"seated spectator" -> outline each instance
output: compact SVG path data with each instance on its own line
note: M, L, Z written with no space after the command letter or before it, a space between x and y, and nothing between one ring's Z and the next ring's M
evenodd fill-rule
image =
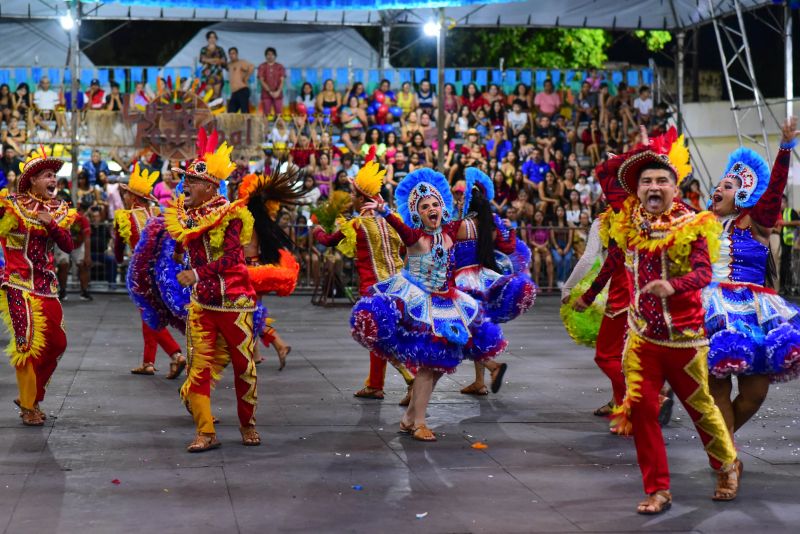
M340 115L342 127L342 140L350 151L354 153L358 152L365 139L364 133L368 122L365 111L359 107L357 96L351 96L345 106L341 108Z
M546 173L550 172L550 167L544 160L542 156L542 150L536 146L531 152L529 157L522 165L522 170L526 177L531 183L535 187L544 180Z
M314 170L313 175L320 192L321 197L327 198L330 195L331 187L335 178L336 172L331 162L329 153L325 152L321 152L317 160L317 164Z
M597 94L591 92L589 83L584 81L578 94L575 98L575 102L573 112L575 126L577 127L580 122L589 122L593 118L594 118L597 111Z
M238 49L232 46L229 50L230 60L227 65L229 83L230 95L227 108L228 113L250 113L250 95L249 78L254 72L255 66L246 60L240 59Z
M552 219L555 215L557 208L561 206L561 199L563 195L563 184L557 180L555 174L549 168L546 172L544 180L539 182L537 186L538 190L539 201L542 203L541 208L545 213L548 219Z
M314 177L310 174L306 174L303 180L301 191L303 192L303 196L298 200L298 204L312 207L316 206L321 196L321 192L315 182Z
M377 128L374 127L369 129L366 136L365 143L360 147L359 154L366 157L373 146L375 147L375 156L381 160L385 161L384 157L386 153L387 149L386 145L383 141L383 133Z
M281 63L277 62L277 52L275 48L271 47L267 47L264 54L265 58L265 62L261 63L258 68L257 75L258 81L261 88L261 101L262 113L268 117L273 113L277 116L281 115L283 108L283 94L286 75L285 67Z
M80 285L80 299L86 301L93 300L89 292L89 288L91 264L91 245L90 241L91 231L89 220L86 215L92 204L91 202L79 202L76 216L70 228L74 249L69 253L64 252L56 246L53 251L59 286L59 298L63 301L67 300L66 289L71 266L77 266Z
M422 133L422 129L419 120L419 114L413 113L401 120L401 141L405 144L409 143L416 132Z
M392 163L400 145L397 134L393 131L386 133L386 134L384 143L386 147L385 159L387 164Z
M639 96L633 101L633 107L636 111L636 119L638 123L647 126L649 126L653 109L653 101L651 95L649 86L644 85L639 88Z
M551 118L559 112L562 104L561 96L558 92L554 90L553 80L547 79L544 83L543 91L536 94L533 102L535 111L537 115L543 115Z
M600 91L603 82L605 78L603 74L599 74L596 68L592 67L588 70L587 78L584 81L590 85L590 91L596 93Z
M543 157L545 162L549 162L553 158L557 140L557 135L556 128L550 124L550 117L546 115L538 117L538 123L536 127L535 136L534 140L537 147L542 151Z
M296 144L300 135L304 135L310 140L312 145L314 144L314 130L308 121L308 115L304 113L298 113L296 112L292 114L292 119L290 123L290 141L292 144Z
M608 108L609 91L607 83L603 82L598 93L598 120L602 130L603 129L607 128L611 117Z
M528 239L527 243L531 249L532 263L532 277L537 286L542 287L540 283L540 277L542 266L546 268L547 284L544 288L544 292L548 292L554 287L554 269L553 258L550 249L550 229L546 227L545 215L542 211L538 210L534 214L532 227L528 230L527 235Z
M556 148L553 158L550 160L549 164L551 168L556 174L558 176L564 176L567 162L562 151ZM569 185L565 183L565 185L571 189L573 184L571 182Z
M683 196L687 204L698 211L703 209L701 201L702 192L701 194L700 182L693 177L684 188Z
M171 164L169 162L161 172L160 181L154 186L153 193L154 197L158 200L158 204L163 207L168 206L171 201L175 198L175 189L180 182L180 177L170 169L174 167L178 169L179 165L178 161Z
M13 109L12 95L11 94L9 84L5 83L0 84L0 122L7 122L11 116Z
M573 234L573 230L568 228L565 215L565 210L563 206L558 205L555 210L555 216L552 222L552 227L550 233L550 243L556 275L557 285L560 290L562 288L572 268L573 250L572 251Z
M106 175L111 174L107 162L102 160L99 150L94 150L91 155L91 159L83 165L82 170L85 171L87 176L89 185L95 185L97 182L97 178L100 172L104 172Z
M427 79L423 79L419 84L419 86L416 92L416 98L418 109L431 112L437 105L437 100L436 95L432 88L430 81Z
M494 102L500 102L501 106L501 109L503 109L505 101L505 97L497 84L491 83L488 87L487 91L483 95L484 100L486 100L487 104L487 110L491 110Z
M533 217L534 211L534 207L530 200L530 194L527 188L524 187L516 191L516 198L511 202L511 206L515 209L521 221L530 221Z
M340 172L344 171L347 177L351 179L354 179L360 169L359 166L354 163L354 157L352 153L347 153L342 156L341 161L341 165Z
M665 133L669 127L669 119L671 118L671 114L669 110L669 106L665 102L660 102L655 108L654 114L651 121L650 130L650 135L654 137Z
M313 86L308 82L304 82L301 87L300 92L296 98L296 104L303 104L307 110L307 114L314 114L316 103L316 99L314 95Z
M412 90L411 83L407 81L402 84L400 92L396 95L397 105L403 110L403 116L406 116L418 108L418 104L416 94Z
M474 118L472 113L467 105L462 105L458 113L458 115L455 121L455 134L457 138L465 138L467 133L473 126Z
M16 116L12 116L7 123L7 127L0 135L0 141L5 145L10 146L15 153L20 154L24 154L24 145L27 140L27 131L19 125L19 120ZM19 167L14 170L18 171Z
M136 108L143 110L152 100L151 96L149 95L145 86L143 82L140 81L135 84L133 95L133 103Z
M90 237L91 260L92 264L102 267L103 276L110 290L116 290L117 264L114 255L109 245L112 241L112 233L111 226L103 217L102 210L99 206L95 206L89 209L90 222L92 227Z
M573 148L577 142L577 137L575 128L571 125L568 125L564 116L560 114L556 116L554 124L551 122L555 132L556 140L554 147L556 151L561 150L565 156L569 156L573 152Z
M77 175L76 199L78 206L85 205L87 210L93 206L97 205L98 195L97 190L89 181L88 174L83 168Z
M38 88L33 97L33 102L36 113L35 112L34 121L36 125L48 132L52 132L64 125L60 124L61 121L55 112L60 100L58 93L51 88L50 80L47 76L43 76L40 81Z
M487 162L487 152L485 147L480 142L478 132L475 128L468 130L466 142L461 145L460 150L460 157L457 165L453 165L449 174L449 179L452 184L457 173L468 167L480 167Z
M566 165L563 169L563 177L562 182L564 186L565 194L568 195L570 191L575 189L577 185L574 168ZM558 171L554 170L558 177ZM568 198L565 198L565 201L568 201Z
M527 113L531 110L533 104L531 92L526 84L522 83L518 83L512 94L507 97L507 106L513 106L514 101L519 100L520 102L520 110Z
M333 187L333 191L342 191L350 193L351 191L350 182L350 178L347 170L343 169L337 172L336 178ZM352 157L350 154L345 154L342 158L343 164L349 155L352 162ZM356 172L352 174L355 176Z
M580 217L584 209L580 202L580 193L574 189L568 192L568 202L564 205L566 222L570 225L568 226L577 227L580 221Z
M624 134L620 126L619 120L616 118L611 118L609 121L608 128L603 131L603 138L605 139L607 151L616 154L622 154L623 140Z
M298 167L300 170L311 174L316 164L315 150L308 137L301 133L298 137L297 144L289 150L289 161Z
M460 104L460 99L456 94L456 90L454 85L450 83L446 83L444 87L445 89L444 99L445 117L445 124L448 125L454 121L459 110Z
M596 119L592 119L589 126L582 132L581 137L585 152L590 158L592 167L596 166L599 163L601 151L603 150L604 144L603 136Z
M71 192L69 186L69 181L65 178L59 178L57 181L57 186L56 199L72 204L72 197Z
M511 150L512 150L513 146L511 142L504 138L504 129L502 125L494 126L492 138L487 141L486 148L487 153L490 158L495 158L499 161L502 161Z
M5 142L5 136L2 141L3 143L3 151L2 158L0 158L0 172L1 170L8 180L9 172L18 172L20 163L22 163L21 159L17 157L18 153L12 145Z
M519 171L516 153L512 150L509 150L501 162L499 167L505 177L507 182L510 183L514 180L516 173Z
M443 133L444 144L443 149L443 162L442 169L444 170L444 174L447 175L451 166L453 165L453 160L456 148L455 142L451 140L448 130L444 130ZM438 161L438 141L434 138L431 144L431 150L433 154L434 161Z
M512 108L505 116L505 126L508 138L511 139L515 138L522 133L530 133L530 117L528 113L523 110L523 101L519 99L515 99L511 106Z
M122 95L120 92L120 85L116 82L111 82L110 84L111 92L106 96L105 109L109 111L121 111L123 108L123 100Z
M506 115L502 100L494 100L491 105L488 115L489 121L492 127L495 128L499 126L504 127L506 123L505 118Z
M288 149L291 133L283 118L278 116L268 137L268 141L273 145L273 152L279 157L286 153Z
M12 115L26 124L31 120L29 115L33 107L33 102L31 93L28 84L24 82L18 84L16 90L11 94L12 106Z
M394 189L403 178L412 171L410 163L403 148L399 148L395 154L394 161L387 165L387 171L385 183Z
M467 105L472 112L475 113L480 109L488 112L488 103L478 90L476 83L470 83L465 86L461 100L461 105Z
M573 231L573 246L574 256L576 260L580 259L585 250L591 225L591 218L588 210L582 210L579 216L578 222L576 227Z
M491 124L487 115L487 111L482 107L474 113L475 117L475 127L479 134L482 139L487 138L490 134L491 128Z
M109 188L110 185L109 180L109 175L103 171L99 171L97 178L97 182L95 186L97 193L97 200L95 205L101 208L100 212L103 220L107 220L111 218L110 197L114 188Z
M98 79L92 79L89 88L85 94L88 109L95 110L101 110L105 108L106 104L106 92L100 87L100 83Z
M577 182L574 187L574 190L579 193L579 198L581 205L585 208L591 205L591 187L588 183L586 174L582 174L577 177ZM569 172L574 173L574 169L570 167L566 170Z
M367 107L368 103L368 99L366 93L364 85L362 82L355 82L350 89L346 91L341 101L344 102L348 102L350 98L354 96L358 99L359 107L363 109Z
M426 146L423 134L417 131L411 138L411 142L407 145L406 150L408 153L410 160L415 153L419 158L418 166L433 167L433 156L432 152L428 146Z
M535 148L535 146L529 142L529 136L527 132L521 132L516 138L516 150L519 162L523 162L527 160Z
M502 217L504 216L511 201L511 189L509 185L506 181L505 177L501 171L497 170L492 176L495 189L495 195L492 204L493 210Z
M438 133L437 125L433 124L431 114L425 111L421 111L419 119L419 130L422 134L426 145L431 146L433 142L437 139Z

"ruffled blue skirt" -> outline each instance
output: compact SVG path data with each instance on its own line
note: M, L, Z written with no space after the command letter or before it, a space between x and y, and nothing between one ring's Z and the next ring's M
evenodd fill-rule
M456 273L454 279L456 287L483 303L487 318L493 322L500 323L511 321L532 307L535 301L537 287L528 275L522 274L510 274L502 275L485 267L475 265L460 269Z
M453 372L463 359L483 360L492 358L505 349L506 343L498 326L486 319L480 303L465 293L456 289L443 293L431 293L413 283L403 272L371 287L371 296L364 297L354 306L351 316L351 325L353 337L366 348L387 359L394 358L411 367L427 367L443 372Z
M703 290L703 299L706 312L706 328L710 341L708 360L710 374L720 378L732 375L749 375L758 374L769 375L773 382L789 381L800 375L800 309L770 291L762 291L747 285L739 286L712 284Z

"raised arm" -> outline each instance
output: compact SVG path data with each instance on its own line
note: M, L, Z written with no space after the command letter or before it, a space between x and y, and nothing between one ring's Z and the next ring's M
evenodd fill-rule
M766 190L753 208L749 212L751 219L765 230L769 230L776 226L779 218L782 195L787 185L789 168L791 164L791 152L796 144L796 135L797 119L793 117L785 122L782 128L782 138L779 150L771 172L769 184Z
M322 228L316 227L313 232L314 239L319 243L327 247L331 247L335 246L344 239L345 236L341 230L337 230L336 232L332 233L326 233Z

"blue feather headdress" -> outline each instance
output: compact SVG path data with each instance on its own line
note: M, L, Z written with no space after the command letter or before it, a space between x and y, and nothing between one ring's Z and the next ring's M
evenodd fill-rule
M478 186L482 189L484 195L488 201L492 202L495 192L493 183L489 176L477 168L473 167L469 167L465 171L466 188L461 217L465 219L468 213L471 200L473 187Z
M438 198L441 202L443 207L442 214L442 224L450 222L453 209L453 198L447 181L442 174L430 169L425 168L411 172L400 181L395 190L395 202L398 212L406 224L414 228L422 227L422 221L417 209L418 204L424 197L433 196Z
M741 186L735 195L735 205L740 208L753 208L769 186L770 170L769 166L762 156L748 148L742 147L730 154L728 163L722 179L729 177L736 178L741 182Z

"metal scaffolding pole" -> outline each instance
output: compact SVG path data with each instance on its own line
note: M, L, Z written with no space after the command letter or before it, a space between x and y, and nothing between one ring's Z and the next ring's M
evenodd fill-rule
M439 30L437 36L437 114L436 122L437 124L437 137L438 141L437 154L438 168L440 172L444 173L444 118L445 114L444 89L445 44L446 27L445 26L445 13L444 8L438 8L438 18Z
M785 88L786 110L786 117L789 118L794 115L793 108L793 100L794 96L793 87L793 45L792 40L793 36L792 19L792 14L790 5L787 1L784 6L784 34L785 66Z
M680 30L677 34L677 63L676 67L677 73L677 86L676 90L677 98L677 127L679 134L683 134L683 115L684 93L684 75L685 53L685 32Z
M70 101L71 117L71 126L70 130L71 142L71 162L72 166L71 181L71 191L73 199L77 198L77 177L79 165L78 131L79 127L80 110L78 108L78 93L80 89L79 73L80 63L80 53L79 36L81 20L81 5L79 1L70 2L70 11L73 21L73 26L70 31L70 59L71 81Z
M384 23L382 26L382 35L381 64L381 68L387 69L390 68L390 54L391 32L391 25Z

